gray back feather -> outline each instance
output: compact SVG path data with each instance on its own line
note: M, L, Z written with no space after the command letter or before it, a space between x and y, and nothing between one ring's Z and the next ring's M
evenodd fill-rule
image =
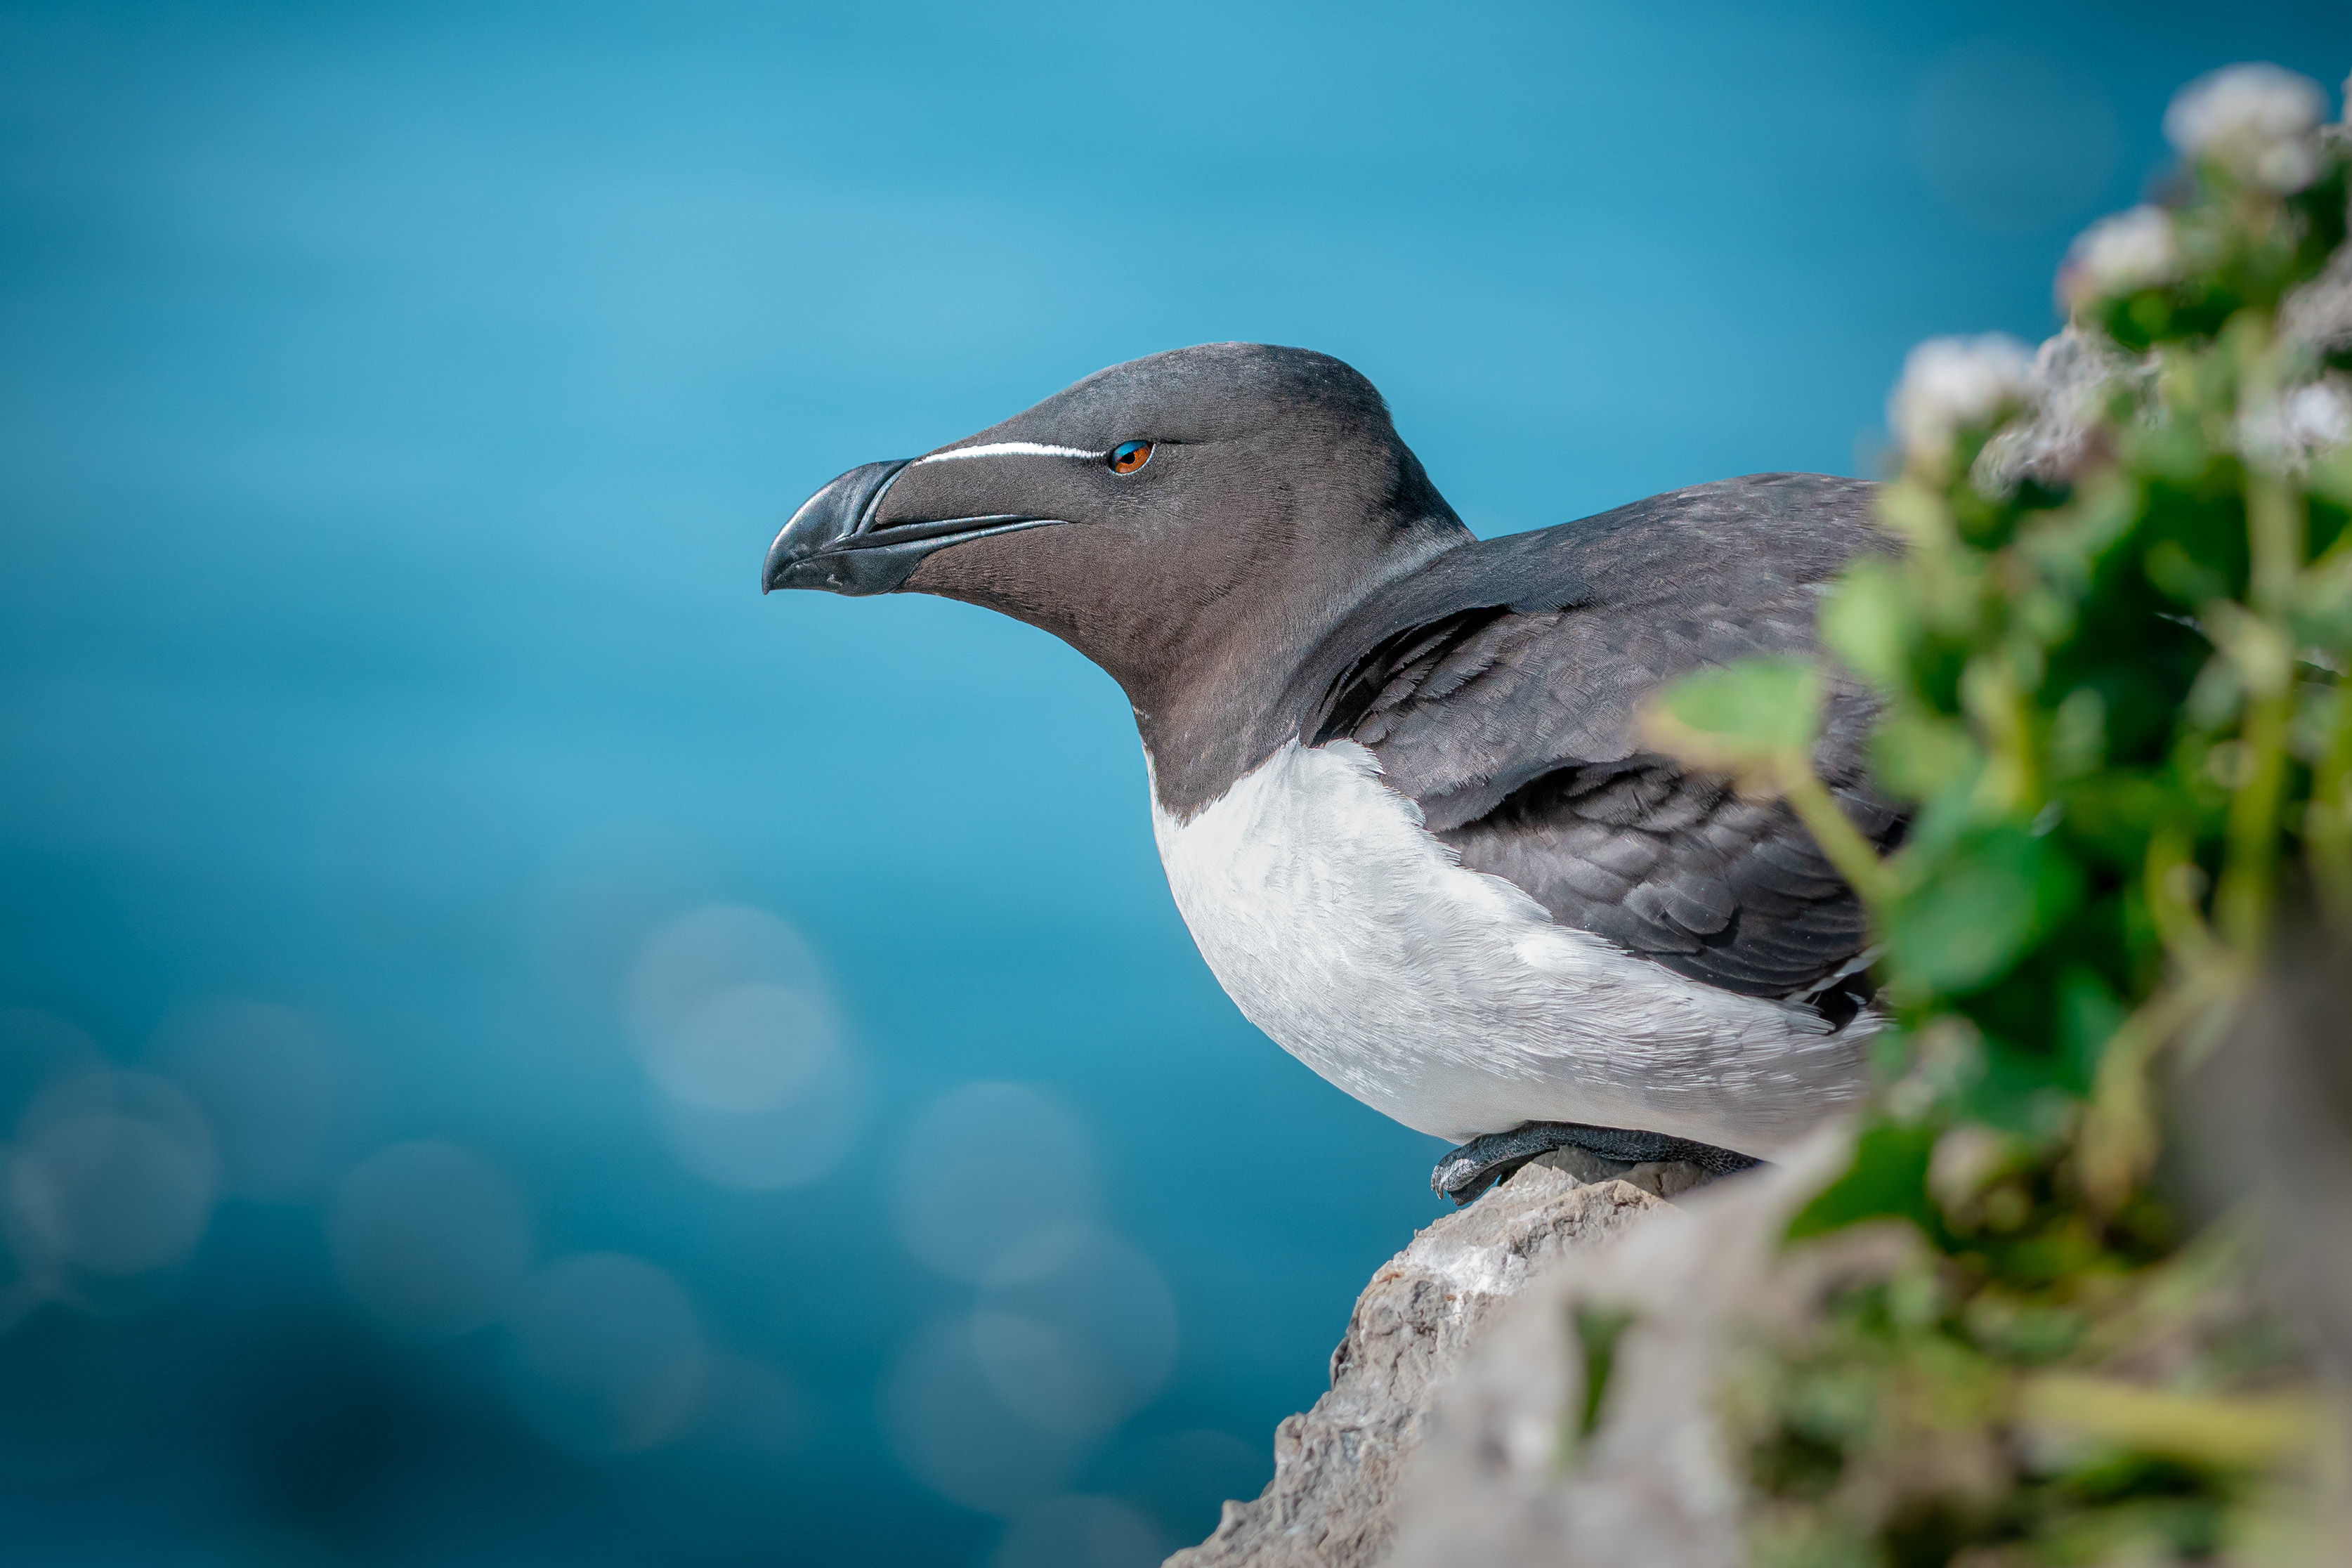
M1455 848L1467 867L1507 878L1555 916L1703 981L1750 994L1788 996L1816 993L1853 963L1868 940L1864 911L1785 807L1741 800L1721 779L1693 775L1639 747L1633 722L1640 702L1665 679L1752 654L1811 654L1822 590L1856 553L1892 548L1870 521L1873 485L1821 475L1761 475L1677 490L1549 531L1465 544L1371 596L1306 662L1285 706L1307 743L1351 738L1377 756L1391 784L1420 804L1428 828ZM1900 837L1904 816L1868 788L1864 757L1871 705L1859 688L1837 682L1814 762L1863 832L1885 845ZM1826 1012L1850 1015L1859 992L1819 997Z

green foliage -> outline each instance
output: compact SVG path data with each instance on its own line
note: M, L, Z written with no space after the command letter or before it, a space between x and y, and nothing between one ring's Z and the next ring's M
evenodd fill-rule
M1606 1406L1608 1392L1613 1378L1616 1351L1623 1333L1635 1321L1632 1312L1580 1303L1570 1314L1570 1325L1581 1360L1582 1394L1577 1405L1573 1428L1563 1434L1562 1455L1575 1455L1599 1428Z
M2352 452L2305 462L2283 434L2283 399L2329 367L2278 332L2279 306L2343 247L2352 166L2341 133L2229 110L2291 78L2256 74L2182 110L2189 162L2168 208L2143 208L2087 235L2063 284L2078 326L2135 356L2063 477L2002 479L1996 441L2023 422L2021 360L1966 343L1921 351L1896 401L1906 463L1880 500L1904 554L1852 567L1822 613L1825 647L1881 697L1874 773L1916 811L1903 848L1880 862L1805 768L1822 685L1785 661L1708 673L1664 693L1646 723L1651 742L1788 799L1873 910L1895 1047L1849 1168L1794 1218L1791 1258L1895 1227L1911 1241L1828 1269L1809 1315L1765 1345L1733 1386L1734 1422L1749 1447L1759 1559L1766 1563L2004 1564L2197 1561L2269 1529L2312 1416L2274 1385L2293 1373L2279 1336L2243 1303L2242 1268L2231 1247L2189 1236L2156 1179L2163 1064L2193 1055L2226 1026L2284 902L2310 894L2334 921L2352 921Z
M1783 776L1804 771L1816 730L1822 692L1821 673L1807 662L1760 658L1696 673L1664 691L1649 717L1649 728L1666 738L1679 754L1706 766L1778 787Z
M1891 1217L1911 1220L1927 1232L1940 1229L1927 1183L1936 1136L1933 1127L1882 1121L1863 1130L1848 1171L1817 1194L1792 1218L1787 1233L1791 1240L1824 1234L1872 1218Z

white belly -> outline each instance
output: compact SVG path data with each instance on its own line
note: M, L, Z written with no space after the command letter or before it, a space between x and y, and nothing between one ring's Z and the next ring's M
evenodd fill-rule
M1248 1019L1328 1080L1402 1123L1456 1142L1532 1121L1575 1121L1668 1133L1759 1155L1778 1151L1862 1092L1868 1016L1833 1034L1811 1013L1696 984L1588 933L1555 924L1535 900L1502 879L1462 869L1451 850L1422 829L1419 807L1384 784L1370 752L1346 740L1314 749L1290 743L1192 818L1180 823L1154 805L1155 835L1174 898L1210 968Z

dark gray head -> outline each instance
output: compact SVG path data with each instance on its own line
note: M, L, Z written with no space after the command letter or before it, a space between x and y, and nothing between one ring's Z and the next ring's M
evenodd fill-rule
M1003 423L913 460L868 464L844 474L805 501L775 540L765 563L763 584L858 595L909 590L960 599L1001 611L1059 636L1108 671L1127 692L1155 755L1206 744L1242 718L1234 708L1264 692L1372 589L1470 536L1396 434L1378 391L1339 360L1300 349L1227 342L1166 353L1105 369Z

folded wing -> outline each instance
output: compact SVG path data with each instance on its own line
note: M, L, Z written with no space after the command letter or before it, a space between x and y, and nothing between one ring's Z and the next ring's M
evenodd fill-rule
M1890 548L1869 522L1870 485L1821 476L1761 476L1670 493L1578 523L1463 547L1353 616L1327 660L1312 741L1355 740L1379 758L1390 784L1419 803L1427 826L1475 869L1510 879L1565 924L1580 928L1699 981L1743 994L1804 1000L1841 1023L1867 999L1860 969L1869 933L1864 910L1784 805L1744 800L1723 778L1695 774L1640 747L1633 721L1642 700L1661 683L1690 670L1754 654L1811 654L1821 591L1857 552ZM1858 828L1884 847L1900 840L1905 815L1871 791L1863 762L1871 701L1853 682L1834 679L1814 763Z

